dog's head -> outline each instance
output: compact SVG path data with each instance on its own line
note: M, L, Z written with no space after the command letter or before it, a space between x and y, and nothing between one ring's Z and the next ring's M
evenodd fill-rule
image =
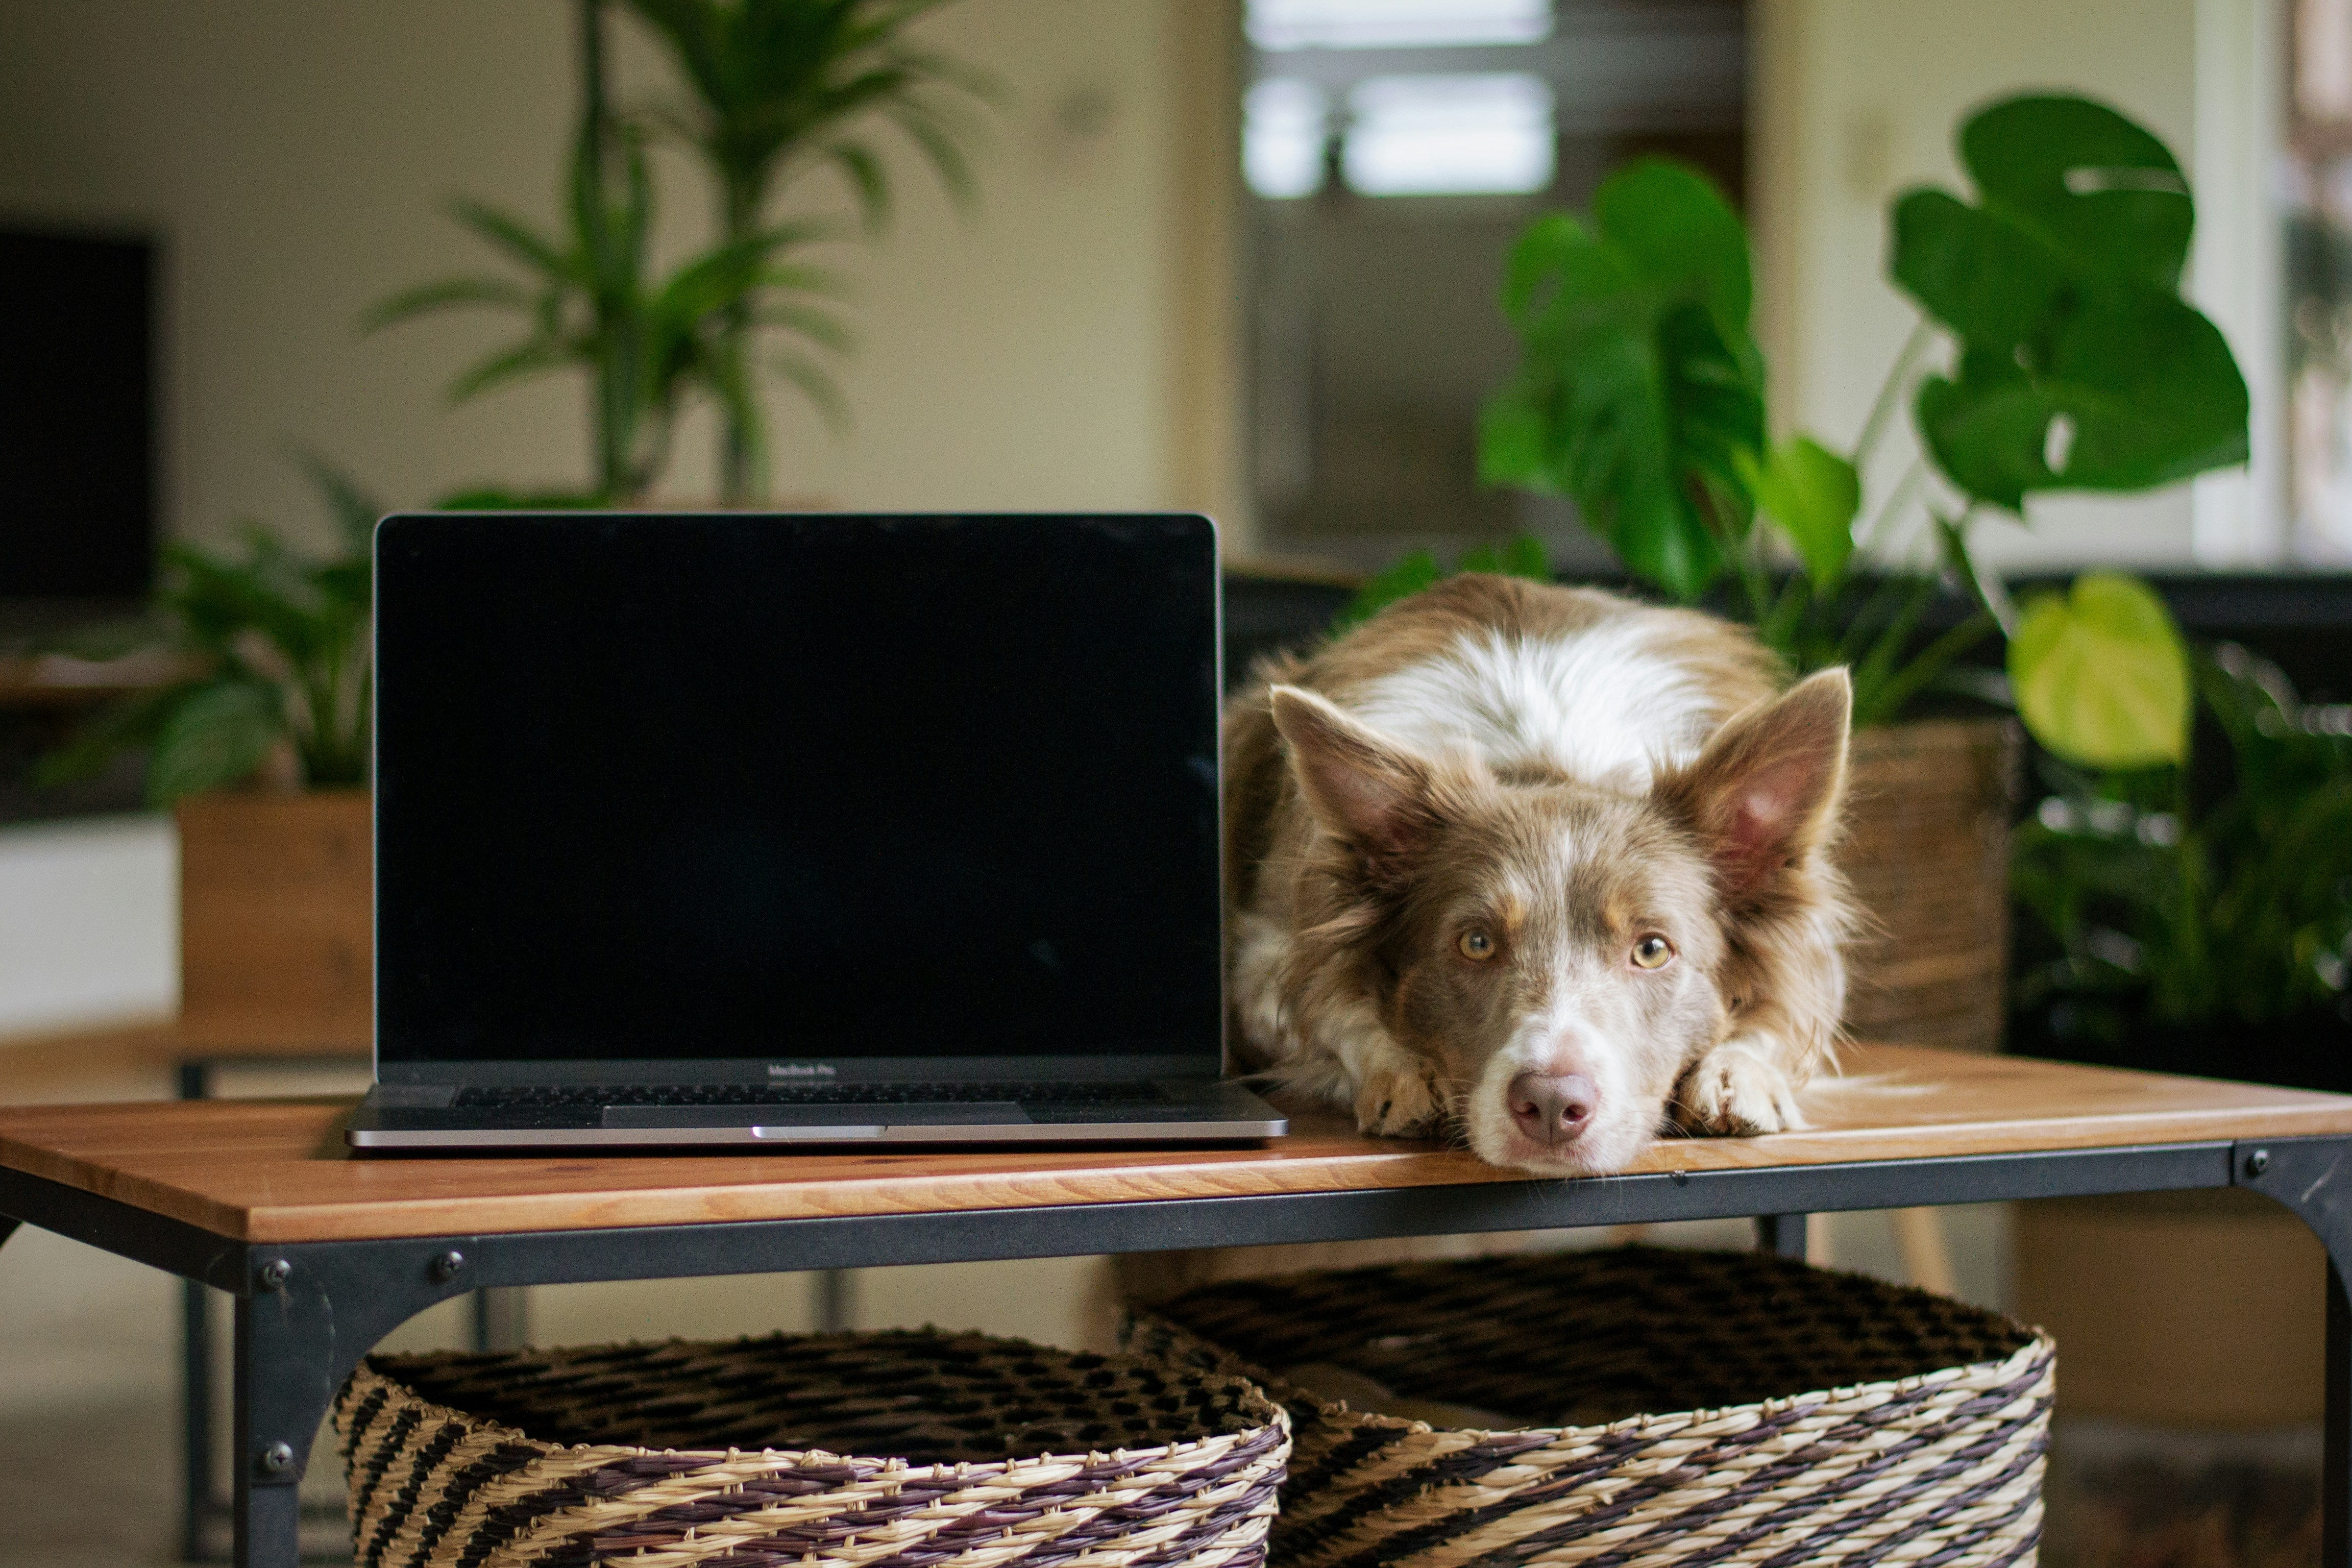
M1452 1111L1477 1154L1494 1163L1568 1174L1619 1171L1659 1131L1682 1070L1727 1033L1759 971L1753 950L1821 894L1811 864L1832 830L1844 769L1851 686L1843 669L1817 675L1726 722L1692 762L1661 773L1643 794L1574 783L1548 769L1495 769L1475 756L1417 754L1304 689L1278 686L1270 700L1301 795L1319 830L1305 918L1369 980L1398 1042L1438 1064Z

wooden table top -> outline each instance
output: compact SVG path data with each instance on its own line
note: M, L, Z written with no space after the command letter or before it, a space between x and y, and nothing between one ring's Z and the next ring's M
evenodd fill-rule
M984 1209L1526 1181L1434 1144L1364 1138L1332 1119L1297 1118L1293 1135L1258 1149L353 1159L341 1142L348 1100L273 1100L34 1107L0 1110L0 1164L186 1221L235 1240L290 1242ZM1766 1137L1661 1141L1632 1168L1653 1173L2352 1132L2352 1097L1911 1047L1864 1045L1847 1052L1847 1078L1811 1097L1809 1129Z

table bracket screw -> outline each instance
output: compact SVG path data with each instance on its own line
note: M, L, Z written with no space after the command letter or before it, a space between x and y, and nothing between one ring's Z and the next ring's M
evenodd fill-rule
M431 1276L437 1282L446 1283L457 1278L466 1268L467 1260L462 1251L452 1249L436 1256L430 1266Z
M2272 1157L2267 1150L2258 1148L2250 1152L2244 1160L2243 1167L2248 1177L2261 1177L2269 1167Z
M294 1453L290 1445L283 1440L268 1444L263 1448L259 1457L259 1466L262 1471L270 1475L283 1475L290 1471L294 1465Z
M292 1272L291 1262L282 1258L275 1258L263 1261L257 1272L257 1283L262 1289L275 1292L284 1289Z

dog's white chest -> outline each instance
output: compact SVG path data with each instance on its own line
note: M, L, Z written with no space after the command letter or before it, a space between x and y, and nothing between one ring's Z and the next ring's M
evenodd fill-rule
M1465 637L1442 655L1411 665L1373 683L1344 705L1364 722L1418 750L1471 749L1495 766L1545 763L1588 782L1633 791L1648 788L1656 772L1693 758L1721 714L1720 704L1638 617L1630 616L1557 638L1517 638L1489 633Z

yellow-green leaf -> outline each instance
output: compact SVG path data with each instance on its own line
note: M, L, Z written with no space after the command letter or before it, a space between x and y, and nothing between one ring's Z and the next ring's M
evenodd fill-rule
M2009 669L2018 710L2036 740L2052 752L2077 764L2104 768L2142 767L2186 761L2190 713L2190 685L2188 656L2169 614L2155 593L2137 578L2114 574L2087 574L2076 580L2070 594L2046 593L2029 599L2009 648Z

